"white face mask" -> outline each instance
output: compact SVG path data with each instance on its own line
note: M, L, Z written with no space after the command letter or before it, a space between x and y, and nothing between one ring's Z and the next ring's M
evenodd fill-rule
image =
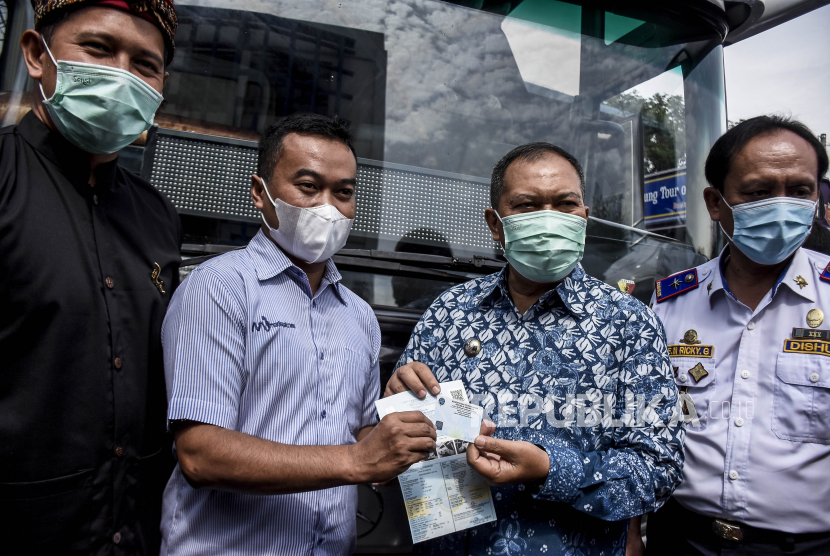
M266 182L262 180L263 187L268 198L274 207L280 226L276 229L271 227L262 214L262 219L268 229L273 240L284 250L291 255L310 264L328 259L345 245L354 220L345 217L334 206L327 204L309 208L297 207L288 204L279 199L273 199L268 191Z

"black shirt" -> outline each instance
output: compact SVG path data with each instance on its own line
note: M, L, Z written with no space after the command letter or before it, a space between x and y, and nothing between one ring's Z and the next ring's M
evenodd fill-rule
M181 226L173 205L148 183L112 162L96 167L96 187L89 186L89 156L29 113L16 127L0 129L0 553L142 554L157 551L161 491L169 474L170 446L165 423L166 404L160 334L164 313L178 279ZM157 286L152 276L157 264L160 269Z

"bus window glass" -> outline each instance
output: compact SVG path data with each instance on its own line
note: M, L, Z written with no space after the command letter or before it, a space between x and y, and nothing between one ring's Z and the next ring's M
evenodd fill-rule
M179 0L176 53L157 120L158 128L122 153L122 164L140 173L168 195L182 215L188 246L193 249L244 244L259 228L258 215L249 198L250 174L255 172L257 136L278 116L305 110L339 117L351 127L359 160L358 213L347 249L462 259L500 259L501 251L484 223L483 212L489 205L489 181L493 165L513 147L536 140L554 143L574 154L586 170L586 204L592 208L584 266L591 273L613 284L633 282L635 297L648 301L656 278L685 269L711 255L712 227L702 210L702 163L709 146L724 129L720 37L703 18L675 10L626 8L616 1L604 10L591 3L531 0L474 3L415 0L328 2L321 0ZM13 125L27 112L34 88L19 57L18 38L32 20L28 1L0 0L0 16L5 30L0 57L0 122ZM347 279L373 304L422 309L426 300L458 280L396 276L380 266Z

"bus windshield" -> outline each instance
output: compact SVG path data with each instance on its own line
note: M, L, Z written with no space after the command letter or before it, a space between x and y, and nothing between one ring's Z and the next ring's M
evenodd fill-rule
M438 258L504 260L484 221L492 169L499 158L518 145L539 141L554 143L572 153L585 168L585 203L592 209L583 264L587 272L648 301L655 279L699 263L713 252L713 230L701 202L705 153L725 127L721 37L702 12L643 11L621 7L625 2L608 3L609 9L551 0L492 1L356 0L341 3L318 0L177 0L176 52L156 122L159 128L143 143L126 148L121 159L166 193L182 215L188 245L241 245L258 230L258 216L248 194L258 135L279 116L304 110L339 117L351 126L359 159L356 221L346 249ZM422 310L439 292L471 273L465 270L452 279L394 276L377 271L345 273L346 281L374 305ZM11 7L3 54L0 118L5 125L19 121L35 88L21 70L11 27L29 2L0 2Z

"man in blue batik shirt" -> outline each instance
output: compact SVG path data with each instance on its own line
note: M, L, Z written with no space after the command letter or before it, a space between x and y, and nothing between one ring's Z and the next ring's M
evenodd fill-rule
M419 545L425 553L484 555L488 554L625 555L629 519L662 506L680 482L685 432L662 325L652 312L634 298L587 275L580 265L589 210L583 203L584 178L580 165L569 153L545 142L516 147L494 167L491 185L491 206L484 214L495 240L504 246L508 264L501 272L456 286L441 295L421 317L384 395L410 390L420 397L440 391L438 381L463 380L470 396L495 424L484 422L481 435L467 450L468 462L492 484L498 521Z

